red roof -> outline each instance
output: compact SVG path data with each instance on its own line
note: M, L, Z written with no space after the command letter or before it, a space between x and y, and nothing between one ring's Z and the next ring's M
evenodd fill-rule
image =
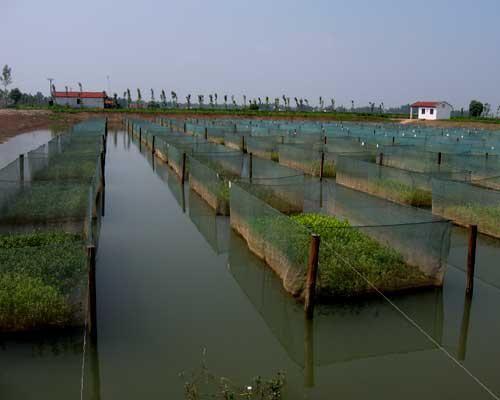
M65 92L55 92L54 91L53 96L57 98L105 98L106 96L105 92L81 92L67 91L69 92L63 91Z
M419 101L412 104L411 107L424 107L435 108L442 102L436 101Z

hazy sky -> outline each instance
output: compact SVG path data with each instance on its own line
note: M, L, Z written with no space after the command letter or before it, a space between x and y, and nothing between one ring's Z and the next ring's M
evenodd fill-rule
M500 102L500 0L442 0L413 2L397 0L358 1L318 0L231 0L121 0L117 1L95 0L0 0L0 64L8 64L13 68L14 85L26 91L48 91L47 77L55 78L59 90L66 85L76 88L79 80L87 90L105 90L109 74L111 91L121 95L126 88L142 88L143 98L149 98L149 89L175 91L183 101L185 94L213 93L253 97L302 96L315 103L320 95L327 99L334 97L338 105L347 104L353 99L357 105L383 101L386 105L397 105L418 100L449 100L457 109L473 98L492 103L495 109Z

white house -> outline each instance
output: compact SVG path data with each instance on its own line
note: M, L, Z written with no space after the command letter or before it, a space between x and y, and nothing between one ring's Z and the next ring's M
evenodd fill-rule
M413 111L415 108L418 109L418 119L429 120L435 120L450 119L453 107L448 103L444 101L418 101L420 102L413 103L410 107L410 119L413 119Z
M63 106L67 106L75 108L104 108L105 100L107 97L106 92L80 92L68 91L60 92L54 91L52 94L55 104Z

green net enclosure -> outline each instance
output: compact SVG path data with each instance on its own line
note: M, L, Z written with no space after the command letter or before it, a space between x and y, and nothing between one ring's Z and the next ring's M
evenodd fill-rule
M242 153L222 153L197 153L189 157L190 167L190 174L189 178L190 184L190 188L196 192L220 215L229 215L229 180L240 177L243 165L243 157Z
M230 219L231 227L245 239L251 251L264 260L276 273L282 280L286 290L295 296L301 296L304 288L307 258L307 253L310 237L308 230L271 206L236 183L232 183L230 190L231 215Z
M331 177L335 176L334 162L330 159L327 159L321 150L307 145L284 144L278 146L279 160L280 164L303 171L308 175L319 176L320 174L322 161L323 163L323 177Z
M278 136L271 136L269 137L250 137L246 138L246 149L248 153L253 153L255 156L275 161L278 161L278 144L282 142L282 137Z
M349 245L353 256L350 260L351 264L363 259L361 253L356 256L356 249L363 251L365 245L368 256L371 250L379 252L380 260L387 256L387 266L396 258L390 258L397 254L397 259L405 264L394 264L395 267L401 266L400 272L396 269L392 270L395 275L387 275L386 286L376 285L378 289L388 291L421 286L438 286L442 285L448 259L451 227L449 220L443 219L425 210L398 204L347 188L341 185L334 185L330 190L330 198L325 204L325 213L335 218L339 227L349 234L355 229L360 232L352 235L353 240L360 235L360 242L354 242ZM366 271L376 273L377 270L370 270L367 265ZM395 280L394 289L390 289L394 278ZM405 274L411 279L404 281ZM374 278L370 277L369 281L373 283ZM342 256L347 259L349 253ZM384 265L385 261L381 261L380 266ZM414 283L412 278L418 278ZM366 285L366 280L360 284Z
M375 298L370 300L370 307L366 307L363 302L347 305L343 302L328 305L328 312L319 312L315 314L314 321L305 322L303 308L280 288L281 283L264 263L250 253L244 240L234 232L230 236L230 245L228 257L228 269L255 309L260 314L274 336L280 343L291 359L299 366L305 369L305 376L309 373L314 376L313 366L323 366L393 354L405 354L433 349L434 345L414 330L413 326L402 323L399 313L394 312L393 306L384 300ZM397 306L404 310L411 309L414 316L427 333L431 335L438 343L442 343L443 325L443 299L441 290L429 290L415 295L418 299L411 295L402 296L397 299Z
M246 150L246 143L245 145L246 136L249 136L238 132L239 133L231 133L227 132L229 133L225 133L224 140L224 144L228 147L235 150L244 151Z
M228 251L229 243L229 234L230 230L229 225L229 220L226 218L218 216L214 210L208 205L206 201L199 196L196 192L190 190L189 197L189 217L198 230L216 254L223 254Z
M451 179L467 179L470 175L466 172L456 172L440 171L425 173L414 172L386 166L371 162L365 160L363 156L357 156L350 155L338 157L337 164L336 178L338 183L351 188L393 201L399 203L422 207L432 207L432 178L438 176Z
M468 182L464 182L440 179L433 179L432 184L433 191L432 212L436 214L452 220L456 223L463 226L467 226L471 224L477 224L479 233L480 232L500 239L500 193L499 191L486 188L475 185Z
M87 261L84 243L80 235L57 231L45 232L36 231L29 233L21 233L0 234L0 331L25 331L34 329L76 326L84 325L85 314Z

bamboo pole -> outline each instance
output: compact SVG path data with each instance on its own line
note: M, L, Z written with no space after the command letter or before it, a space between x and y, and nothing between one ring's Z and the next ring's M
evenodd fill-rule
M319 256L320 236L316 234L312 234L311 237L308 265L306 286L305 291L305 301L304 308L307 318L312 318L314 314L315 296L317 277Z
M321 154L320 172L320 181L324 180L323 179L324 169L324 163L325 155L323 151Z
M181 179L183 185L186 177L186 154L187 153L183 152L182 159L182 170Z
M250 153L249 156L249 177L251 183L253 176L253 153Z
M87 327L89 333L91 337L96 337L97 333L96 298L96 249L94 245L88 245L87 248L87 254L89 266L88 271L88 295L89 313L88 318L89 318Z
M24 154L20 154L19 157L19 170L20 182L24 182Z
M476 257L477 237L477 225L469 225L469 240L468 247L467 270L466 295L471 297L473 293L474 282L475 264Z

